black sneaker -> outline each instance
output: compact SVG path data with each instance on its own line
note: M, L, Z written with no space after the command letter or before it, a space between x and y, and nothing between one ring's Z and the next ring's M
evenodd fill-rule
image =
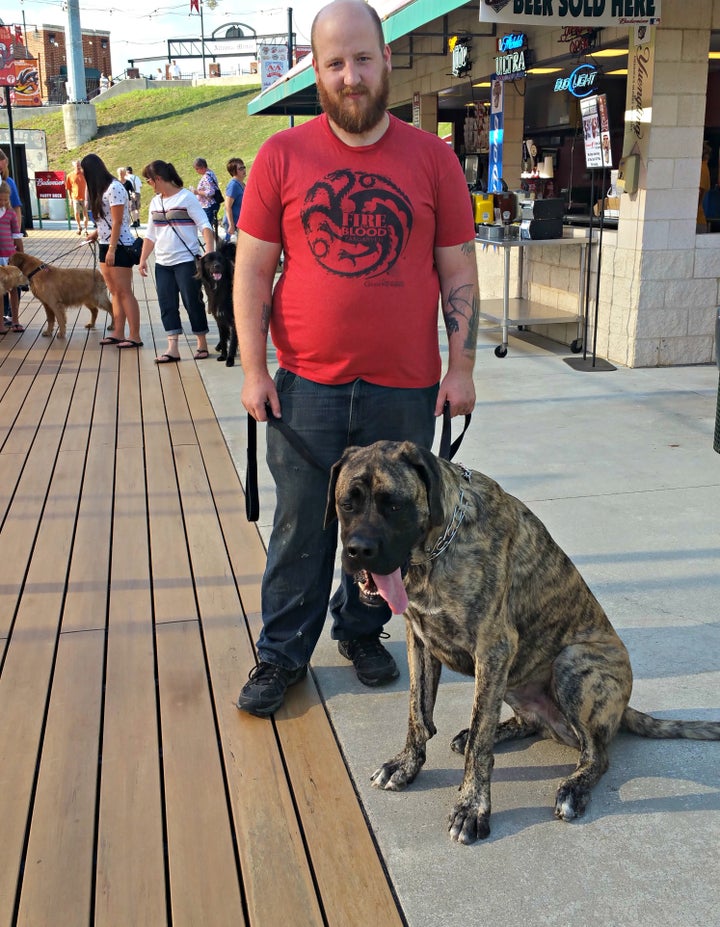
M237 702L237 708L257 716L262 717L271 715L282 705L287 688L301 681L307 675L307 665L302 666L292 671L275 664L262 661L250 672L248 681L242 689Z
M389 638L388 634L377 634L338 642L338 651L344 657L353 662L358 678L362 683L368 686L377 686L395 679L399 676L399 671L395 660L380 642L381 637Z

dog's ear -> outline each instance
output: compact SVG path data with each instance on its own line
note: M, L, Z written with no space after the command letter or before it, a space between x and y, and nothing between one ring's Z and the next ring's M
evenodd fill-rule
M335 494L338 478L346 455L344 454L331 468L330 475L324 520L324 528L328 527L336 520L337 516L335 501Z
M195 259L196 272L194 276L194 279L202 280L202 257L196 254Z
M439 465L435 456L432 452L411 442L405 442L402 446L403 455L408 462L416 471L425 485L431 522L433 526L442 525L445 519L441 491L442 479Z

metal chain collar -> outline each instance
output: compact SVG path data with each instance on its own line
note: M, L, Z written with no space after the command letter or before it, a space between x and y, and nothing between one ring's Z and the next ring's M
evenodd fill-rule
M429 556L424 560L416 562L411 562L411 565L418 565L432 561L441 555L450 545L454 539L466 513L463 507L464 495L464 491L461 487L459 498L450 520L443 533L438 539L432 549L425 549ZM463 477L470 483L471 478L471 470L462 464L458 464L462 472Z

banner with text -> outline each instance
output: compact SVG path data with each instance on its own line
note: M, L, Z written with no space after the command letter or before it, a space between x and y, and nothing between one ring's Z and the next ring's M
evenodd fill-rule
M0 86L13 86L15 82L14 55L14 51L15 33L8 27L0 25Z
M38 199L65 199L66 193L65 182L66 176L64 171L35 171L36 190Z
M586 167L590 169L612 167L612 158L610 140L610 133L606 97L603 93L580 99L580 105L583 127Z
M14 61L15 75L15 82L11 90L11 105L18 107L33 107L42 105L37 61L32 59Z
M262 44L257 47L260 66L261 82L261 90L265 90L286 74L288 70L288 50L286 45L278 45Z
M600 27L629 25L657 25L661 20L661 0L480 0L479 17L481 22L508 23L515 25L545 25L557 27L572 26L589 26Z
M504 83L495 77L492 81L491 94L490 127L489 135L488 192L502 192L503 156L504 115Z
M640 155L642 172L646 168L649 152L654 74L655 40L655 29L640 26L632 31L629 46L625 126L622 156L634 154Z

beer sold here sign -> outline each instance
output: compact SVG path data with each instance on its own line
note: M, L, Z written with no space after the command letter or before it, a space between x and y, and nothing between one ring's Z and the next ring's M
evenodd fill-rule
M661 0L479 0L479 19L484 22L507 23L522 25L544 25L557 27L570 26L584 26L658 25L661 17Z

